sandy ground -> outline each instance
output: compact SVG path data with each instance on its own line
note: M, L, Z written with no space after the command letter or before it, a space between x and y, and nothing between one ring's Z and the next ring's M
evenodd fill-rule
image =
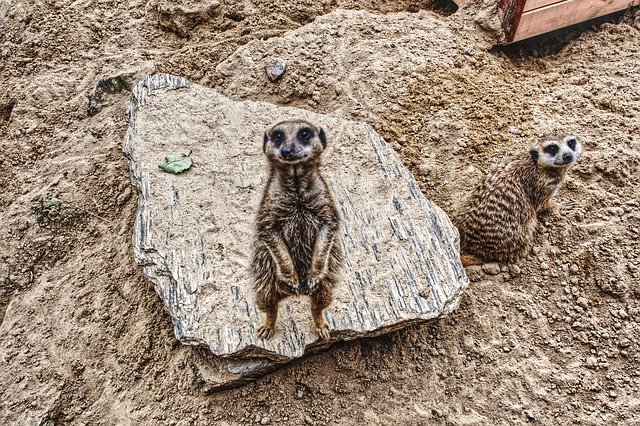
M450 6L417 1L378 2L371 0L200 2L185 12L170 2L42 1L0 1L0 242L0 424L356 424L640 424L640 286L640 12L636 9L593 25L513 47L487 50L486 37L472 33ZM204 355L175 341L170 320L156 294L132 259L131 232L136 203L121 146L126 127L127 81L152 70L170 72L224 91L227 82L216 75L216 66L249 41L279 36L337 8L364 9L380 15L431 9L460 36L453 69L425 68L392 84L386 101L377 94L381 110L370 113L296 90L301 81L283 82L279 93L266 90L258 98L326 112L342 106L347 117L366 118L391 143L414 174L426 196L451 212L478 177L503 155L526 146L529 139L551 128L565 127L581 136L587 150L559 193L560 213L542 220L533 253L516 265L468 269L472 282L459 309L446 319L378 338L340 345L240 388L205 396L194 365ZM101 78L122 74L119 84L95 88ZM43 209L43 200L55 196L65 201L60 208ZM322 94L324 82L307 69Z

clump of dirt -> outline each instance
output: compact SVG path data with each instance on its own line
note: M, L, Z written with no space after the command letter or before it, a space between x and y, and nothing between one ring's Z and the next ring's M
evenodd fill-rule
M473 33L476 25L461 22L451 6L438 9L438 19L454 33L451 39L428 41L458 46L449 68L425 65L372 91L372 104L346 103L340 113L355 119L366 118L392 144L415 175L424 193L450 212L487 168L504 155L521 149L549 129L563 126L581 136L587 151L559 192L560 214L542 219L531 256L517 264L468 269L473 281L459 309L446 319L370 340L341 345L237 389L203 396L195 366L207 355L176 343L168 314L133 260L130 235L136 208L127 163L120 150L125 131L126 90L101 90L98 109L90 110L90 100L104 79L143 69L170 72L209 86L218 85L216 66L247 42L280 36L338 8L367 9L374 16L434 7L429 1L374 2L370 0L241 2L88 2L31 4L13 0L0 7L0 76L3 80L0 108L0 308L1 327L0 416L3 424L117 424L121 423L220 424L436 423L638 423L640 381L638 336L640 331L639 272L640 96L639 88L640 14L637 9L575 35L560 49L528 55L529 50L488 49L485 36ZM255 98L274 100L286 92L287 102L322 112L339 110L344 96L264 90ZM54 196L64 202L59 210L42 211L42 202ZM301 77L316 85L311 68L293 67Z

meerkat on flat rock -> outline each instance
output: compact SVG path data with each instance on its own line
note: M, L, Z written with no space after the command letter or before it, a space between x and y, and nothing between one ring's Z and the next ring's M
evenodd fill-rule
M487 175L466 201L462 209L452 218L460 233L461 259L464 266L480 264L486 261L514 261L528 254L531 246L536 225L538 213L556 209L552 199L570 167L576 162L582 153L582 147L577 137L567 136L556 140L545 140L524 153L515 158L506 158L491 172Z
M321 157L327 143L323 129L301 120L279 122L264 134L263 150L268 160L269 174L257 217L257 237L252 264L257 307L267 314L264 322L257 330L258 337L268 339L274 334L280 300L293 295L308 295L311 302L311 313L317 332L322 340L329 340L330 336L328 325L323 316L323 311L331 303L333 289L338 281L338 272L342 258L341 247L338 239L339 215L327 185L320 173Z

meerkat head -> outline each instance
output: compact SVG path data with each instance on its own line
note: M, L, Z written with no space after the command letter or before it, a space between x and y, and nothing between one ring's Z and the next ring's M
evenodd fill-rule
M582 153L582 147L579 140L576 136L570 135L561 139L553 140L547 140L532 148L530 152L533 162L542 168L564 168L573 165L578 159Z
M271 161L284 166L316 162L320 157L320 155L326 147L326 137L322 128L315 126L308 122L301 120L290 120L281 122L275 125L264 134L263 151Z

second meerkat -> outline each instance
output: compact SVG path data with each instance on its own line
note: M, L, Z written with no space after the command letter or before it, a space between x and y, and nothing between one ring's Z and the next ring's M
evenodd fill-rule
M460 233L461 259L464 266L480 264L486 261L513 261L528 254L533 239L538 213L555 208L552 199L570 167L576 162L583 152L580 142L576 136L566 136L562 138L543 141L517 157L504 159L474 190L463 207L452 219Z
M263 149L269 163L269 174L257 217L257 237L252 264L254 277L256 304L267 316L257 331L258 337L269 338L274 334L280 300L293 295L306 295L310 297L312 318L320 338L326 341L330 336L328 325L323 316L323 311L331 303L333 289L337 283L342 254L338 234L340 218L326 182L320 174L321 156L327 144L325 133L322 129L302 120L279 122L264 134Z

